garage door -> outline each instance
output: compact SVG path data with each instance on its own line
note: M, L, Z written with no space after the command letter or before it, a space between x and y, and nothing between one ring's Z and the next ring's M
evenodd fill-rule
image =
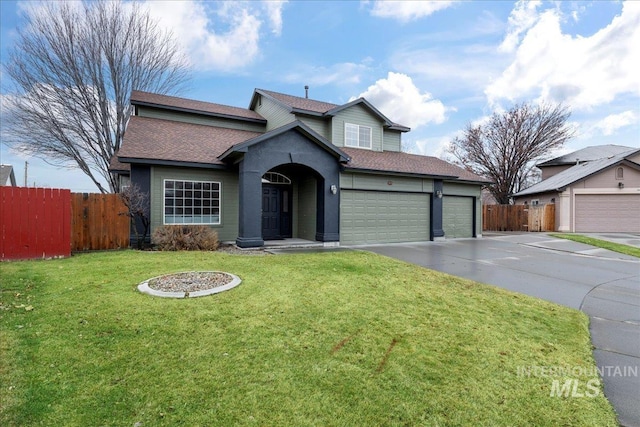
M640 195L636 194L579 194L575 196L575 232L640 232L640 221L639 217L640 207Z
M473 237L473 197L444 196L443 201L443 229L445 233L445 238L454 238Z
M429 195L421 193L384 192L349 190L341 190L340 235L341 244L361 244L418 241L428 241L430 236Z

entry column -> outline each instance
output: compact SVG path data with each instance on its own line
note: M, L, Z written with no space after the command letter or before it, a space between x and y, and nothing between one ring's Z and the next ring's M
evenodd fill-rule
M246 163L242 161L239 166L239 223L238 236L236 240L236 245L242 248L259 247L264 245L264 241L262 237L262 219L261 214L262 204L262 183L261 181L262 175L259 171L250 169L245 167Z

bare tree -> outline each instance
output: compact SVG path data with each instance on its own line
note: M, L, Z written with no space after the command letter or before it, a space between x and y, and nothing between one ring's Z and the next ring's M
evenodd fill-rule
M20 30L17 41L4 68L15 85L7 103L7 129L3 136L4 142L18 150L40 157L53 165L78 167L91 178L101 192L118 191L118 181L108 171L110 159L119 148L130 113L129 95L133 89L163 93L169 93L180 89L187 80L187 63L170 34L160 29L150 15L136 3L88 1L82 3L70 2L37 3L26 12L26 26ZM109 188L105 188L100 182L100 175L107 181Z
M534 183L537 176L535 163L555 149L560 147L573 136L573 130L566 124L571 113L567 108L560 105L553 106L545 104L537 106L520 104L503 113L494 113L486 123L475 126L471 124L467 125L463 136L453 140L450 146L449 153L453 155L458 163L470 170L493 181L488 188L498 203L508 204L510 195L523 189Z
M131 218L131 227L136 237L136 244L138 249L144 249L149 233L150 225L149 194L141 191L140 187L136 184L132 184L122 189L119 195L128 211L121 214L126 215Z

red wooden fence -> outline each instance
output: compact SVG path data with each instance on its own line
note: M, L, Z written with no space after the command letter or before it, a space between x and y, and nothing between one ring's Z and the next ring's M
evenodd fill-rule
M70 190L2 186L0 190L0 249L1 259L49 258L54 257L71 256L71 226L70 222L71 206Z

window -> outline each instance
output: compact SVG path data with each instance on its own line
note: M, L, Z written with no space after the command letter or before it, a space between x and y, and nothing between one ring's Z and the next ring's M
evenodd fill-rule
M624 171L623 167L618 167L616 170L616 175L615 173L616 180L620 180L624 179Z
M372 149L372 129L371 127L355 125L356 124L345 123L345 145L348 147L363 148Z
M532 199L531 201L531 205L539 205L539 199Z
M220 182L193 181L164 180L164 224L220 224Z

